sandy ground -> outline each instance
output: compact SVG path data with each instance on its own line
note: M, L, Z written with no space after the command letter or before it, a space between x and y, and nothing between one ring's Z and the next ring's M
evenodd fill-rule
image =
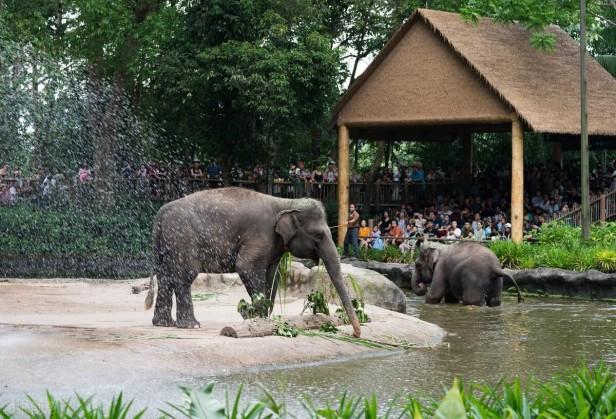
M195 378L236 372L251 368L267 368L372 355L388 349L375 349L351 342L305 336L290 339L276 336L245 339L235 339L218 335L223 327L243 320L236 311L236 305L240 298L249 298L242 287L233 286L214 294L205 290L193 289L196 317L201 321L202 329L188 330L152 327L151 323L152 311L144 311L145 292L133 295L130 287L136 281L38 281L11 280L0 283L0 404L23 399L25 394L41 395L47 389L58 395L86 394L109 395L122 390L141 395L147 400L159 400L171 391L177 394L177 385ZM439 343L445 333L439 327L408 316L369 306L367 310L374 322L362 327L362 335L369 340L415 346L432 346ZM286 314L300 314L303 300L286 300L284 308Z

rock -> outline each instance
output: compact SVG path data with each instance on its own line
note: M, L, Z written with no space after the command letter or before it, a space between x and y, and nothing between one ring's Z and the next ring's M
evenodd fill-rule
M522 291L544 294L548 294L595 299L611 299L616 298L616 273L607 274L595 270L591 270L583 272L577 272L560 269L550 268L539 268L527 270L514 270L504 269L515 279ZM513 283L505 277L504 284L504 288L512 287Z
M399 287L406 288L410 288L414 268L413 265L398 263L390 263L374 261L364 261L354 258L343 259L343 262L358 268L368 269L383 274L390 280Z
M383 275L371 270L356 267L342 262L341 266L343 277L347 283L352 298L358 297L352 284L353 280L357 284L364 302L373 305L397 312L406 313L406 297L403 291ZM314 290L324 288L326 296L332 301L338 300L337 293L324 267L314 267L310 269L298 262L293 262L289 281L287 285L287 295L303 298Z
M224 291L234 286L243 286L243 284L237 273L226 273L222 274L216 273L203 273L198 275L194 282L193 281L192 289L198 289L203 291L220 292Z

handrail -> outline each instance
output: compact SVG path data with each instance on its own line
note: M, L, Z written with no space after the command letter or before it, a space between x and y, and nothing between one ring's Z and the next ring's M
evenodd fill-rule
M591 223L604 222L613 218L616 217L616 188L612 188L611 190L606 190L590 202L590 207ZM581 225L581 207L580 207L554 218L552 221L560 222L564 222L573 226L577 226Z

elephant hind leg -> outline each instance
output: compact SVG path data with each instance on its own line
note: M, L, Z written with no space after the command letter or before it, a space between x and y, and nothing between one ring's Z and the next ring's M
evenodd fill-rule
M179 328L200 328L200 323L195 319L191 290L192 283L196 277L196 273L186 273L180 280L175 289L176 301L176 319L177 317L176 326Z
M154 315L152 320L153 326L166 327L174 327L176 324L171 315L174 289L172 285L171 278L167 275L157 274L158 289L155 306Z
M487 305L491 307L501 306L501 297L503 285L503 277L498 277L493 279L490 285L488 292L488 296Z

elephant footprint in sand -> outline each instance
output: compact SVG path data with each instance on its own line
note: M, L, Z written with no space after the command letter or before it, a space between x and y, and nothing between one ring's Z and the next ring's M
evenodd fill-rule
M499 306L501 302L501 296L504 276L511 279L517 289L518 297L518 303L522 301L520 290L515 280L503 270L496 255L489 249L477 243L469 242L464 242L452 245L443 250L431 248L422 249L416 261L412 281L412 288L414 293L421 296L426 294L426 303L433 304L439 304L444 298L447 303L457 303L461 301L466 305L491 306Z
M316 260L322 259L347 314L353 326L355 336L360 337L360 325L352 306L348 291L342 277L338 253L327 224L324 208L320 202L312 199L282 199L240 188L223 188L198 192L164 205L158 212L154 220L153 231L154 274L159 285L152 323L156 326L190 328L201 327L194 315L191 292L191 286L198 273L222 273L237 272L251 297L258 293L268 296L273 302L277 289L275 278L276 268L284 252L289 251L296 257ZM146 300L146 309L150 308L154 301L155 288L151 285ZM171 316L173 294L176 299L176 321Z

